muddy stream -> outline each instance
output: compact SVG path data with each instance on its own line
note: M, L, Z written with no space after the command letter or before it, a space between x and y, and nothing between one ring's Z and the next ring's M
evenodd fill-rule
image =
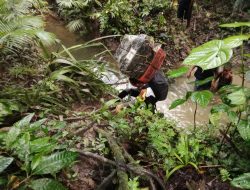
M174 80L175 81L169 85L169 90L168 95L166 100L157 103L157 110L163 113L168 118L176 121L177 125L181 127L185 127L193 124L195 107L195 104L189 101L178 107L170 111L168 108L174 100L184 97L187 91L192 91L194 87L191 82L194 81L194 78L188 79L185 77L181 77ZM46 25L46 31L54 33L64 46L69 47L80 44L82 44L92 39L84 39L78 35L68 31L63 22L62 22L48 15ZM196 124L200 125L204 125L208 123L208 119L211 107L215 104L219 102L219 97L214 96L213 100L208 107L202 108L198 106L196 118ZM93 47L85 49L72 52L72 53L76 59L88 59L104 50L100 47ZM125 76L114 74L110 72L107 77L104 78L104 81L109 84L120 83L124 83ZM241 84L241 77L234 75L233 84ZM114 86L119 90L124 88L131 87L129 84L123 84ZM115 67L118 73L118 68L113 61L110 66L113 71ZM58 45L51 48L54 51L58 51L62 48ZM250 84L248 83L245 85L250 86Z

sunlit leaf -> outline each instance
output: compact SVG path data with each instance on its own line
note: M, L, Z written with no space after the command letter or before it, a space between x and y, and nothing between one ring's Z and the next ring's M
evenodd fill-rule
M197 91L192 93L191 98L192 101L198 103L200 106L205 107L208 105L211 100L213 96L213 93L207 90L203 90L205 91Z
M235 48L241 45L242 45L243 41L249 39L250 36L246 35L239 35L237 36L231 36L223 40L224 42L224 47L229 48Z
M0 173L1 173L12 163L13 159L12 157L8 157L0 156Z
M239 176L240 177L235 178L231 181L231 185L238 188L246 189L250 189L250 173L245 173Z
M185 59L183 63L187 65L195 65L199 66L204 70L215 68L220 66L224 64L230 60L233 54L233 53L232 49L228 48L225 47L224 44L223 40L213 40L211 41L206 43L192 50L190 55Z
M220 105L216 105L212 107L211 112L212 113L223 112L227 112L228 111L230 107L228 105L224 104L218 104Z
M217 126L218 125L222 115L222 112L216 112L209 115L209 121L215 126Z
M242 89L234 92L233 92L226 97L230 100L230 102L231 104L236 105L241 105L245 104L246 100L246 97L244 92Z
M178 99L174 101L173 101L170 106L169 109L169 110L173 109L182 104L186 102L186 99Z
M241 120L238 125L237 128L242 138L247 141L250 141L250 125L249 121L245 120Z
M34 190L67 190L62 184L55 180L47 178L42 178L40 179L34 180L30 183L29 187Z
M233 111L229 111L227 114L229 119L232 123L237 124L238 120L238 118L237 113Z
M16 127L12 127L9 131L5 139L5 142L7 147L11 147L11 146L17 139L17 138L21 132L20 128Z
M187 67L180 67L180 68L173 70L172 70L167 73L169 79L170 78L176 78L181 76L186 73L187 73L187 72L189 68Z
M74 162L77 156L77 153L64 151L65 152L61 152L55 153L49 156L44 156L33 170L32 173L37 175L38 174L52 174L57 172L63 168L70 165L73 161Z
M50 137L42 137L44 138L39 138L34 140L30 142L30 149L31 153L38 153L45 152L49 152L53 150L54 147L55 149L55 144L51 142L48 141L50 141Z
M15 122L14 126L19 127L25 127L29 125L32 118L33 118L34 114L35 113L32 113L28 115L16 123Z
M39 120L31 124L30 123L30 128L34 128L37 129L35 128L41 127L42 124L46 121L47 121L47 118L45 118L40 120Z
M219 26L221 27L227 27L232 28L246 26L250 27L250 22L236 22L234 23L223 24Z

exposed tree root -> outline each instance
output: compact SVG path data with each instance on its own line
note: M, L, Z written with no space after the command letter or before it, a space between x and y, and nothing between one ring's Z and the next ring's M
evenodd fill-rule
M106 137L109 143L111 151L113 152L113 155L116 161L116 162L121 163L124 165L125 163L126 162L121 149L119 146L109 133L103 130L96 127L94 127L94 130ZM119 184L118 190L129 190L128 187L128 177L127 173L122 170L119 167L117 170L117 173Z
M118 170L115 170L111 172L110 175L107 176L97 188L96 190L101 190L106 189L106 188L111 182L115 175L117 171Z
M122 164L106 158L97 154L89 152L87 152L80 150L76 150L80 155L93 158L98 160L100 161L108 164L119 168L124 171L130 171L140 176L146 176L155 180L156 180L161 187L161 189L166 190L165 186L162 180L152 173L148 171L140 166L132 166L128 164Z

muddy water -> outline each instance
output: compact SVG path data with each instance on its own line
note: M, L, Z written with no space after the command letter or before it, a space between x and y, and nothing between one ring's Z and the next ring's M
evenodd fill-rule
M87 37L84 40L84 38L69 31L64 24L64 23L55 17L55 18L49 15L47 16L46 17L46 25L45 30L49 32L54 33L60 41L65 47L69 47L77 45L86 43L88 41L92 39ZM73 56L79 60L84 59L88 59L99 53L104 50L102 47L93 47L89 48L86 48L78 50L71 52L73 55ZM63 50L62 46L59 44L57 44L51 47L52 52L53 51L58 51Z
M182 77L174 80L176 81L170 84L168 96L166 100L157 103L157 110L163 113L168 118L175 120L178 126L185 127L193 124L194 117L195 105L193 102L189 101L183 104L172 110L169 110L168 108L174 100L184 97L187 91L193 91L194 85L190 82L194 81L194 78L188 79L186 77ZM48 16L47 21L46 30L55 34L59 40L60 39L61 43L68 47L84 43L91 39L85 39L67 30L63 23L54 18ZM219 97L215 96L212 101L208 107L204 108L198 106L196 118L196 125L202 125L207 124L210 110L212 106L220 101ZM126 88L131 87L126 80L120 80L125 77L118 74L114 74L110 72L107 77L103 78L105 82L111 84L118 83L116 84L122 83L119 85L114 85L118 90ZM83 50L79 50L72 53L76 59L87 59L104 50L100 48L88 48ZM241 85L241 78L238 76L234 76L233 84ZM58 45L53 47L52 51L56 51L62 48ZM112 65L112 71L114 68L113 63ZM250 86L250 84L248 83L245 85Z

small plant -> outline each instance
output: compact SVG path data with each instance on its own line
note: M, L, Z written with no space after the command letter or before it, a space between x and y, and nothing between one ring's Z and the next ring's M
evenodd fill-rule
M42 185L44 189L49 189L53 187L59 189L66 189L63 185L53 178L60 170L71 165L77 159L77 154L60 148L59 144L56 141L56 137L49 137L45 131L47 130L45 125L46 119L39 120L35 122L30 123L35 114L30 114L18 122L5 134L0 136L1 144L1 149L2 155L0 158L0 166L1 186L5 189L27 188L28 187L35 190L40 190Z
M230 180L231 180L230 175L230 173L225 169L220 169L221 180L224 182Z

